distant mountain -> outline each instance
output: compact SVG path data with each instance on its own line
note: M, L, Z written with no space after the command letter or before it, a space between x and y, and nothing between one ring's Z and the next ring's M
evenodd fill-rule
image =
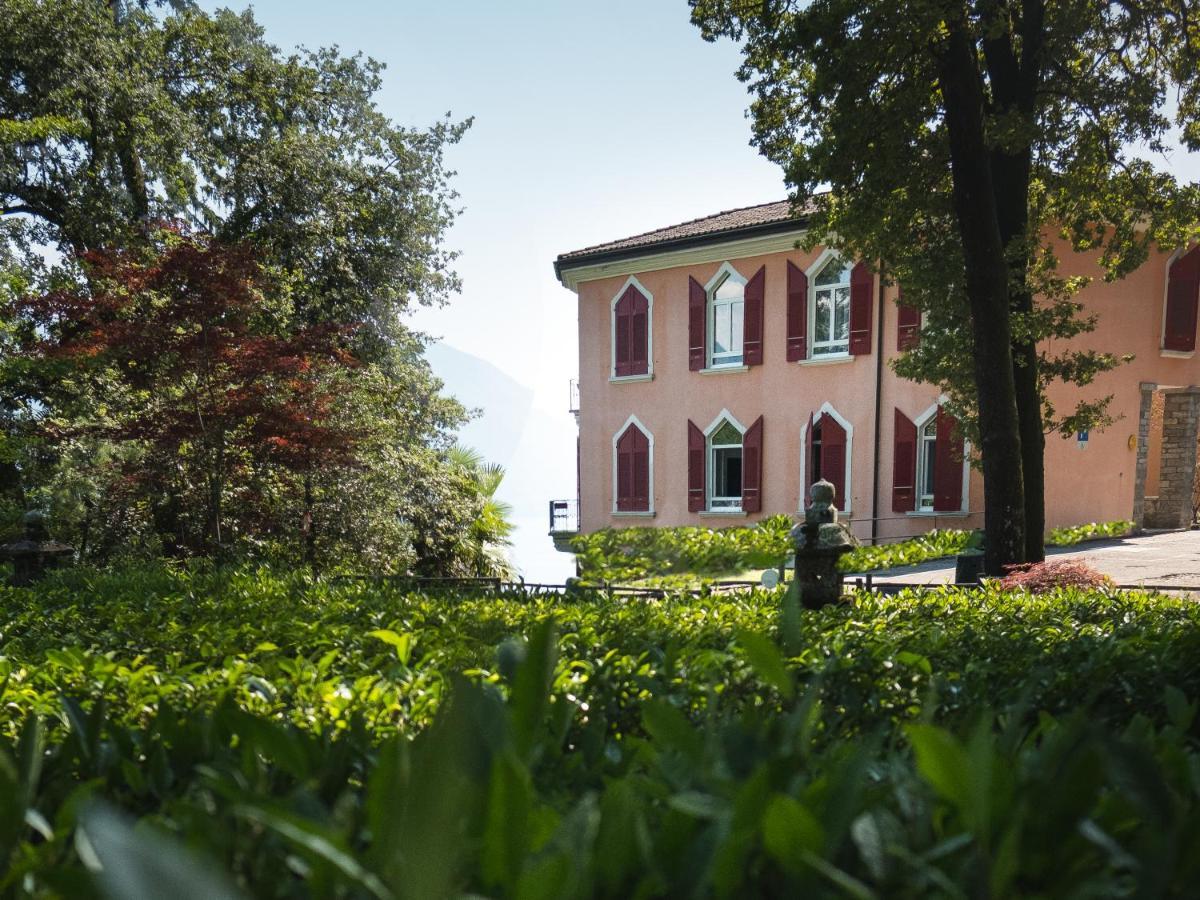
M486 460L504 465L506 473L497 496L512 505L515 529L513 553L514 562L527 580L560 584L574 572L572 555L556 552L548 535L547 501L575 496L576 426L566 410L554 416L534 406L534 392L491 363L441 342L429 347L426 354L435 373L445 382L445 391L480 414L460 430L459 441L479 451Z
M445 382L447 392L469 408L478 410L482 413L460 429L460 442L477 450L489 461L509 467L524 430L533 405L533 391L513 379L491 363L442 342L427 347L426 356L435 374Z

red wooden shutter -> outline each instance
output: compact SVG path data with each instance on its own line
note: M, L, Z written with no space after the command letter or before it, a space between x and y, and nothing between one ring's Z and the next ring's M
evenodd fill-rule
M801 494L803 505L807 507L811 502L810 489L814 479L814 434L815 420L811 412L806 432L805 453L805 462L803 476L804 482L801 486Z
M895 414L893 456L893 491L892 510L899 513L910 512L915 509L915 495L917 436L916 425L897 408Z
M787 361L797 361L807 358L807 342L806 338L807 316L808 282L807 275L793 263L789 261L787 265L787 330L786 357Z
M615 305L613 313L614 319L614 340L615 344L614 359L614 376L621 377L631 374L631 363L630 316L633 290L631 286L619 299Z
M1194 351L1196 343L1197 307L1200 296L1200 245L1173 261L1169 270L1164 327L1163 348L1167 350L1187 352Z
M649 511L649 439L636 425L631 424L617 440L617 480L616 491L618 511Z
M748 366L761 365L763 360L763 335L765 284L765 265L749 280L744 289L743 358L744 363Z
M845 508L846 486L845 474L846 468L846 447L847 437L845 429L831 416L825 415L820 418L822 434L822 477L834 485L836 490L835 505L840 509Z
M630 375L644 375L648 373L648 301L645 295L631 286L631 299L629 317L630 347L629 362Z
M934 472L934 510L940 512L955 512L960 510L962 502L963 456L964 445L956 419L940 407L937 412Z
M872 311L872 298L874 283L874 276L865 262L859 262L852 268L850 288L849 335L849 354L854 355L869 355L871 351Z
M632 481L632 506L635 511L649 511L650 507L649 460L649 439L641 430L635 428Z
M902 291L897 296L898 320L897 351L905 351L918 345L920 334L921 313L918 307L903 304Z
M689 369L695 371L704 369L706 360L706 328L707 294L703 286L693 278L689 276Z
M758 513L761 509L763 430L763 417L759 416L743 435L742 458L742 511L749 513Z
M706 507L706 441L704 433L689 419L688 424L688 511L703 511Z
M616 494L616 510L621 511L631 511L633 495L633 457L634 453L633 436L637 429L631 424L618 439L616 448L617 460L617 475L615 488Z

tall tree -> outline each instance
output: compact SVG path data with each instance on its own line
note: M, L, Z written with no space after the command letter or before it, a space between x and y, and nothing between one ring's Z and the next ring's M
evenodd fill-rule
M81 298L102 294L90 268L73 264L89 252L147 248L157 221L179 220L223 245L249 246L273 283L286 284L288 301L274 324L281 340L323 325L343 330L359 367L334 412L355 421L360 467L319 467L297 493L277 465L253 468L263 503L257 539L272 542L279 521L308 521L305 555L335 562L354 546L368 565L401 570L415 563L420 515L438 516L457 507L458 478L443 458L463 408L444 396L423 355L422 339L404 326L403 315L414 306L442 304L459 286L444 239L457 211L444 154L470 125L447 118L427 128L402 128L375 106L383 66L371 60L327 50L283 52L270 43L250 12L205 12L189 0L0 0L0 234L7 270L28 269L21 291L75 290ZM64 506L105 506L125 483L112 470L138 464L131 448L63 431L55 441L44 441L45 424L75 425L103 418L107 398L94 389L67 396L25 363L37 337L29 314L0 324L0 340L15 351L0 361L0 426L25 449L19 469L0 451L0 485L16 474L35 502L58 496ZM128 546L150 545L175 531L185 500L172 489L131 494L106 524ZM48 266L42 253L48 245L61 251L63 263Z
M1041 558L1044 524L1044 433L1105 421L1104 398L1085 400L1063 413L1049 405L1045 386L1054 378L1083 385L1118 360L1085 349L1050 354L1043 338L1076 335L1095 325L1072 298L1086 280L1058 276L1052 240L1062 234L1079 250L1095 251L1109 278L1122 277L1146 259L1149 246L1174 247L1200 235L1200 192L1134 154L1134 146L1162 150L1170 125L1168 98L1188 149L1200 148L1200 93L1193 74L1200 45L1200 21L1187 0L1128 3L1081 0L1049 5L1040 0L927 0L899 5L871 0L691 0L693 18L708 40L727 35L742 42L745 60L738 75L753 88L754 143L781 166L798 199L827 184L833 192L819 199L810 238L836 241L865 258L882 260L903 288L905 301L929 313L930 333L899 371L946 387L978 438L985 481L988 572L1016 560Z
M189 538L176 515L174 547L218 555L231 540L226 499L235 480L263 462L310 479L315 471L354 463L355 431L334 415L334 408L355 361L344 348L349 333L326 325L283 331L288 293L270 282L250 249L168 229L156 233L152 247L128 251L90 251L83 260L91 288L65 288L18 300L20 318L33 322L38 334L28 354L58 385L56 408L66 410L82 395L88 414L46 424L56 437L89 434L118 442L137 441L146 451L128 479L151 483L180 482L161 493L181 505L189 495L200 497L200 528Z

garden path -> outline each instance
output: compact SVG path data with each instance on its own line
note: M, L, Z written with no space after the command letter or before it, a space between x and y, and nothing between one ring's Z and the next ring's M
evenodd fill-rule
M1091 542L1071 548L1049 549L1047 557L1054 560L1082 560L1123 585L1148 584L1157 585L1200 586L1200 530L1150 533L1124 538ZM920 584L946 583L954 580L954 561L938 560L914 566L872 572L874 580Z

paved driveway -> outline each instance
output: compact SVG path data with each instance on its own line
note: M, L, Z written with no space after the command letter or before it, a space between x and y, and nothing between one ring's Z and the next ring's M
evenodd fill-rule
M1075 547L1050 551L1047 557L1056 560L1079 559L1108 575L1117 583L1124 585L1157 585L1200 588L1200 531L1171 531L1089 543ZM951 582L954 575L954 562L950 560L886 570L873 573L874 580L923 584Z

